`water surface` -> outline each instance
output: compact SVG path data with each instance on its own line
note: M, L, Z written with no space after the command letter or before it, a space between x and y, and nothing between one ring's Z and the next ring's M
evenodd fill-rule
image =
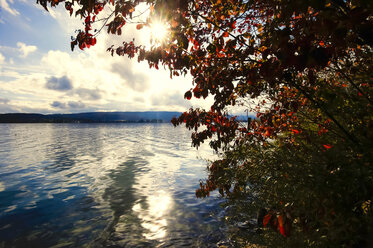
M195 199L195 190L198 186L199 180L206 177L206 162L200 158L212 158L213 154L206 145L197 150L190 145L190 132L182 127L175 128L170 124L0 124L0 247L199 247L216 247L216 243L223 238L219 216L219 198Z

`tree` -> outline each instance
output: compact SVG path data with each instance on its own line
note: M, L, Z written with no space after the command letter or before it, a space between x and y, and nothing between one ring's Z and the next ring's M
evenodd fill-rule
M67 11L85 19L84 30L80 31L71 43L72 50L77 45L81 50L95 44L97 33L92 33L92 26L100 12L108 13L106 17L100 19L108 33L120 35L125 27L136 20L135 9L146 3L150 13L145 23L137 23L137 30L151 24L154 19L160 19L168 25L170 37L147 48L133 41L124 41L122 47L109 47L108 52L148 62L149 66L157 69L161 65L169 68L171 78L190 73L193 79L193 88L184 94L186 99L214 96L214 102L210 110L191 109L172 121L176 126L185 122L186 128L193 129L192 142L195 147L209 139L212 148L222 153L222 158L209 164L209 177L196 192L198 197L204 197L217 188L221 194L232 199L244 194L252 194L253 204L266 209L264 223L280 230L286 245L301 236L302 245L348 247L363 244L371 228L372 218L371 202L373 197L372 148L373 103L372 98L372 59L373 29L372 2L365 0L312 0L308 1L250 0L127 0L72 0L36 0L46 9L64 3ZM257 118L246 127L227 114L227 106L243 105L257 113ZM278 233L265 231L263 236L277 237ZM256 104L245 105L248 99L258 99Z

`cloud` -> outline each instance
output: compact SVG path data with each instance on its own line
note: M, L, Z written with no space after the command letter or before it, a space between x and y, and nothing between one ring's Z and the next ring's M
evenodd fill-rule
M21 112L18 109L13 107L9 105L4 104L0 104L0 113L16 113Z
M66 108L73 109L80 109L85 108L85 104L79 101L70 101L66 103L64 102L57 101L53 101L50 105L51 107L61 109L68 109Z
M135 102L143 102L141 103L145 102L145 101L144 97L140 96L138 96L131 99Z
M102 94L101 96L100 90L96 89L96 90L84 88L80 88L76 89L75 93L81 97L81 98L89 100L98 100L102 98Z
M8 104L10 100L5 98L0 98L0 104Z
M35 52L37 49L37 47L32 45L29 45L29 46L24 43L20 42L17 42L17 47L19 47L19 51L21 52L21 57L23 58L27 57L30 53Z
M0 64L3 64L5 62L5 58L0 52Z
M164 92L161 94L155 94L151 96L151 104L154 106L177 106L188 107L189 105L188 101L183 98L183 94L177 91L171 93L165 92Z
M149 69L147 62L137 63L136 59L131 60L125 57L116 56L112 57L105 49L111 45L121 45L123 40L131 40L135 35L137 44L141 44L142 39L146 42L147 38L142 36L148 32L136 30L136 25L126 25L126 32L121 36L109 35L105 32L101 33L95 46L83 51L77 49L73 52L68 49L63 49L59 46L44 46L45 41L49 44L60 44L61 39L55 35L45 37L38 43L32 43L24 38L21 38L23 29L17 29L14 45L18 41L24 42L12 47L0 46L0 51L4 57L4 69L0 69L0 97L10 99L10 105L20 112L33 112L44 111L41 113L64 112L80 112L89 110L112 111L160 110L179 111L184 111L183 104L190 104L190 100L184 102L183 93L190 88L191 77L182 77L171 80L168 71L160 67L159 70ZM47 16L51 24L40 26L40 22L35 22L32 28L38 32L54 34L57 22L59 33L73 34L73 30L81 27L81 20L77 18L69 18L64 8L56 8L55 19L51 18L49 13L42 11L43 17ZM40 44L33 53L21 51L22 44L28 49L28 44ZM23 8L19 9L21 15L17 19L23 18L32 12L23 12ZM18 0L27 1L28 5L40 8L40 5L31 4L28 0ZM64 47L69 49L69 36ZM14 61L14 65L9 64L12 57ZM34 21L34 15L29 15L30 19ZM28 57L20 58L21 54ZM45 31L39 31L44 27Z
M53 76L48 78L47 79L46 85L45 85L47 89L59 91L67 91L72 89L73 88L71 80L65 76L63 76L59 78Z
M54 108L56 108L65 109L66 107L66 103L64 103L57 101L52 102L50 105L50 106Z
M75 109L81 109L85 107L85 104L79 101L80 102L69 101L68 104L69 107Z
M12 9L9 5L7 1L8 0L0 0L0 9L3 9L13 15L16 16L20 14L16 9ZM9 0L10 3L13 3L13 0Z
M120 75L123 80L124 78L125 82L125 86L129 87L134 90L137 91L142 92L146 91L149 87L148 78L146 75L141 73L135 72L133 67L128 63L123 63L115 62L117 63L113 63L111 67L111 71Z

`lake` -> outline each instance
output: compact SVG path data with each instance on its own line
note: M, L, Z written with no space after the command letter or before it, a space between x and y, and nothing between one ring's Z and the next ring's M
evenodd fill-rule
M183 127L174 128L171 124L0 124L0 247L216 247L216 243L224 239L223 218L219 205L222 201L216 194L207 199L196 199L195 194L200 179L206 178L206 161L200 158L210 159L214 156L210 148L206 145L197 150L191 146L190 131Z

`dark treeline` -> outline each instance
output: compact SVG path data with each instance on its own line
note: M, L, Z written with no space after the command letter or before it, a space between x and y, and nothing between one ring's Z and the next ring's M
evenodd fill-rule
M172 118L181 114L182 113L176 112L154 112L148 111L150 112L93 112L87 113L65 114L50 114L46 115L40 114L16 113L0 114L0 123L160 123L169 122Z

